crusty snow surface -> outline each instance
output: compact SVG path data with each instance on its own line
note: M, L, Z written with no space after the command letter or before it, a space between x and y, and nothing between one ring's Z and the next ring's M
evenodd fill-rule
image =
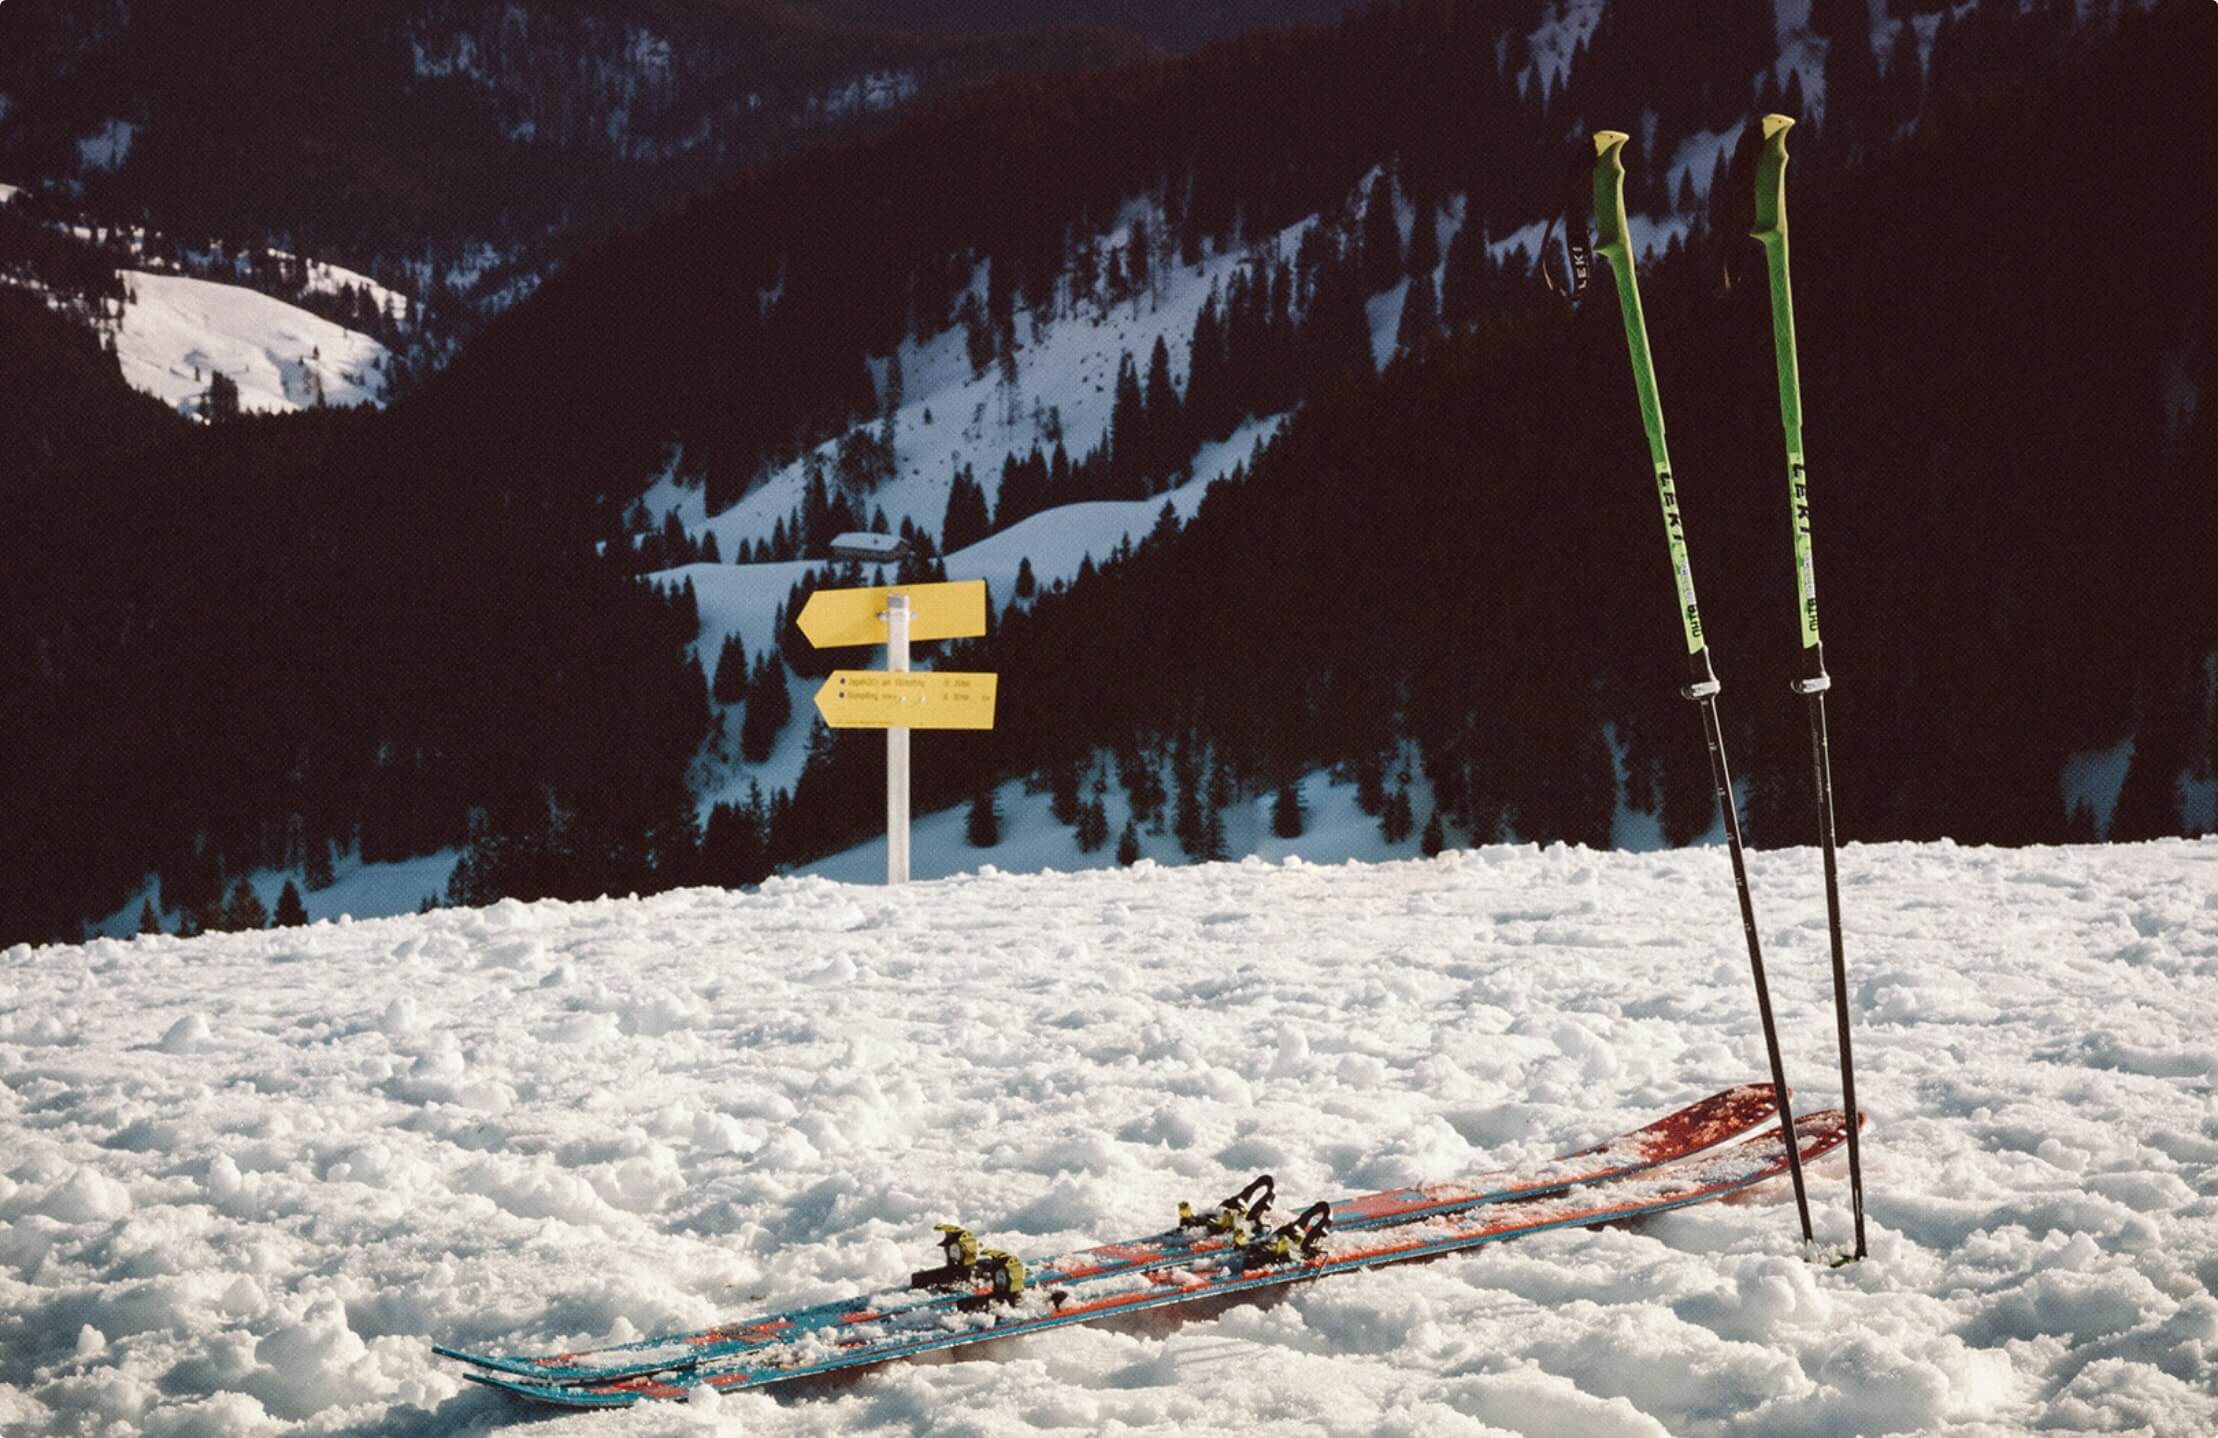
M1267 1169L1288 1201L1467 1174L1601 1138L1764 1068L1727 864L1714 848L1639 855L1507 846L1388 864L1247 863L1019 877L990 872L891 890L812 879L594 903L519 905L182 941L167 937L0 953L0 1433L902 1434L1154 1433L1639 1435L2218 1431L2218 841L2042 850L1853 845L1844 854L1873 1256L1836 1271L1803 1256L1784 1184L1626 1229L1560 1231L1468 1255L1332 1279L1200 1318L1010 1340L963 1360L892 1365L843 1384L553 1420L465 1382L429 1343L563 1347L625 1338L884 1284L929 1258L939 1219L1034 1255L1157 1228L1181 1197L1210 1201ZM1800 1102L1836 1101L1818 857L1801 849L1754 856L1756 896ZM1812 1169L1821 1243L1849 1235L1842 1161Z

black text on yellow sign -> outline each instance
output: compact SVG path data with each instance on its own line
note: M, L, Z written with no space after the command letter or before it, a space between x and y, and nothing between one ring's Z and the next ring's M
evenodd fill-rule
M834 671L815 696L815 704L831 728L986 730L993 728L998 679L997 673L848 671Z

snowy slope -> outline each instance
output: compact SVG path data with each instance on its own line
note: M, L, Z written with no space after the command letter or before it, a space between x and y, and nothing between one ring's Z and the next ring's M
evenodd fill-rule
M321 400L334 406L384 402L387 350L378 341L273 298L239 286L145 271L122 271L131 297L113 331L124 377L131 385L189 413L197 413L216 370L237 382L242 410L283 412L309 407Z
M493 1433L528 1415L429 1356L433 1338L552 1346L619 1338L884 1282L929 1254L932 1222L953 1218L1031 1254L1155 1227L1181 1198L1211 1199L1267 1168L1289 1198L1455 1176L1602 1136L1762 1068L1728 868L1714 852L1627 855L1500 847L1387 866L1244 865L1028 879L991 875L884 891L811 880L580 905L535 904L300 930L0 952L0 1432L46 1434ZM531 1424L551 1435L1189 1433L1726 1435L2129 1431L2182 1438L2218 1428L2218 840L2010 852L1898 844L1844 853L1874 1256L1835 1271L1800 1256L1785 1186L1619 1230L1558 1232L1481 1254L1333 1279L1192 1320L1035 1336L963 1361L898 1366L815 1392ZM1806 1105L1833 1097L1818 862L1799 850L1754 859L1791 1074ZM1812 1172L1821 1236L1849 1231L1839 1159Z

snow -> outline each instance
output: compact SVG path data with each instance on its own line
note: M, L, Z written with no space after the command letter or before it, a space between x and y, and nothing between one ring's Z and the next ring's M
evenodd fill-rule
M132 123L110 117L98 129L79 138L77 144L81 170L108 172L118 169L128 157L137 129Z
M2130 735L2109 749L2075 753L2067 757L2060 776L2060 786L2065 809L2068 814L2084 803L2093 811L2098 835L2107 833L2134 752L2135 738Z
M121 271L131 296L114 331L125 380L187 413L198 413L213 372L220 370L238 383L241 407L248 411L291 411L314 405L319 388L324 401L331 405L382 404L388 351L378 341L271 297L239 286L139 270Z
M431 1340L555 1347L622 1339L889 1282L931 1254L931 1222L954 1218L1019 1251L1041 1254L1155 1227L1181 1198L1211 1199L1267 1168L1289 1198L1460 1176L1598 1139L1763 1068L1728 866L1714 850L1636 855L1494 847L1392 865L1265 863L1031 877L992 873L887 891L812 879L585 904L515 904L366 923L0 952L0 1427L12 1434L490 1432L526 1414L429 1355ZM727 1394L711 1405L550 1418L546 1434L1226 1433L1993 1434L2048 1430L2207 1434L2218 1424L2218 1043L2218 841L2058 849L1850 846L1843 855L1873 1257L1831 1270L1802 1255L1785 1185L1621 1229L1559 1231L1487 1252L1337 1278L1205 1315L1040 1335L789 1396ZM1799 1105L1834 1100L1821 876L1813 851L1758 853L1752 871ZM1815 1221L1828 1246L1850 1231L1841 1160L1812 1168Z
M1517 78L1520 92L1528 92L1536 74L1543 93L1556 92L1566 81L1578 49L1590 39L1606 8L1605 0L1549 0L1541 22L1528 36L1530 60Z
M311 921L386 917L416 912L426 897L443 897L460 850L450 848L412 859L367 864L350 857L333 865L334 883L320 890L309 890L298 871L260 869L248 876L266 913L274 914L284 886L290 880L301 894L304 910ZM92 935L127 939L136 933L144 903L156 898L156 886L152 882L92 929ZM164 916L168 927L176 928L177 915Z

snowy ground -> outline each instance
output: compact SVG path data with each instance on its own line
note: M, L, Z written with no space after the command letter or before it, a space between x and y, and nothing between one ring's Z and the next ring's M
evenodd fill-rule
M245 287L188 277L129 270L121 273L132 295L114 332L123 375L129 384L189 413L196 413L216 370L238 383L241 409L251 412L283 412L324 404L383 403L387 350L377 340Z
M1267 1168L1290 1199L1459 1175L1607 1134L1762 1068L1727 865L1714 849L1638 855L1502 847L1389 865L1266 864L955 879L891 891L811 879L598 904L517 906L183 941L168 938L0 953L0 1430L10 1434L743 1433L1827 1434L2218 1430L2218 840L2062 851L1859 845L1845 852L1874 1256L1833 1271L1800 1256L1785 1188L1612 1231L1555 1233L1488 1252L1336 1279L1191 1322L1035 1336L965 1361L907 1364L813 1392L551 1420L463 1384L429 1341L560 1345L619 1338L884 1282L929 1256L932 1221L954 1218L1034 1254L1156 1227L1180 1197L1210 1199ZM1756 856L1755 877L1793 1075L1807 1104L1833 1096L1817 858L1791 850ZM1821 1238L1849 1231L1837 1159L1814 1174Z

